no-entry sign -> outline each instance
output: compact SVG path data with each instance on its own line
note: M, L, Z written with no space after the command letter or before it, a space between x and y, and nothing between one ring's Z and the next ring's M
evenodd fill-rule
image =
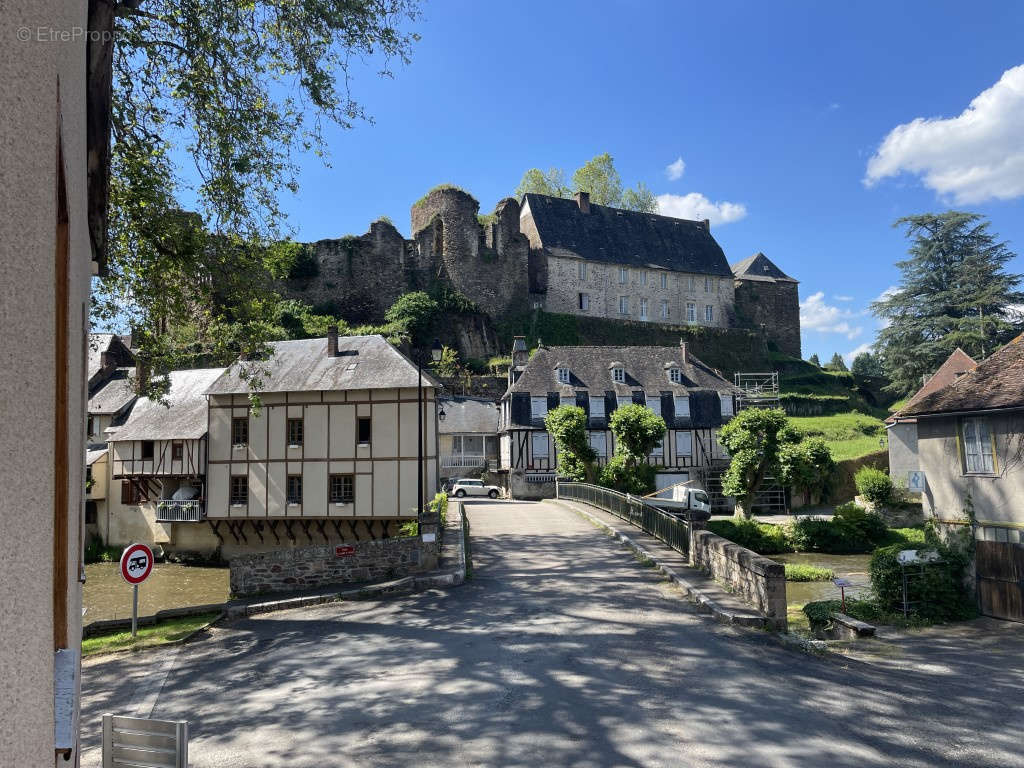
M136 586L146 580L152 571L154 560L152 550L145 544L136 543L128 546L122 554L120 561L120 572L126 582Z

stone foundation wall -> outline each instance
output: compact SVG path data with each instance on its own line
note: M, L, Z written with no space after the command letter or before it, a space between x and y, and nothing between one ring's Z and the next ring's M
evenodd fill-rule
M505 476L502 484L507 490L511 498L518 500L536 500L556 498L556 484L554 480L547 482L527 482L524 470L509 470Z
M336 584L371 581L388 578L396 578L436 568L439 550L438 541L425 543L420 536L344 544L335 546L312 546L239 556L229 559L231 594L241 597L264 593L288 592Z
M768 625L773 628L784 631L787 627L787 609L785 575L783 565L706 530L694 530L691 543L693 564L707 571L716 579L724 583L766 616Z
M801 341L799 315L799 299L797 283L782 282L778 283L737 279L735 285L735 311L740 325L752 328L764 327L767 338L775 344L780 352L796 358L801 358Z

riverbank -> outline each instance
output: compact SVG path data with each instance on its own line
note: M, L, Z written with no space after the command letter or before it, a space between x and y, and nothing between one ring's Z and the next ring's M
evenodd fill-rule
M126 650L134 650L183 641L197 631L207 626L223 614L217 611L190 616L177 617L164 620L152 625L139 627L135 639L132 638L130 630L122 630L104 633L84 638L82 642L82 656L89 656Z
M229 599L229 569L224 567L191 566L165 562L155 564L151 575L139 588L139 616L154 615L161 611L193 606L224 603ZM83 591L83 625L95 622L131 618L132 588L122 579L117 562L85 565L86 579Z

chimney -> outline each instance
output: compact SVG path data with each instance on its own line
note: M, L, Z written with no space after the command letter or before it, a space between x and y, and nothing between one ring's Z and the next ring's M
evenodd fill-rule
M708 219L704 219L703 221L703 225L706 231L710 233L710 220Z
M100 355L100 364L101 370L106 371L113 367L113 362L109 351L103 351Z
M333 358L339 356L338 341L338 325L329 325L327 331L327 356Z
M681 338L679 344L681 352L680 351L682 365L688 365L688 343Z
M589 192L580 191L575 194L575 198L581 212L585 214L590 214L590 199Z
M525 341L525 336L515 336L512 349L512 366L525 365L528 359L528 353Z
M148 366L138 358L136 360L136 390L140 392L144 391L148 385L149 371Z

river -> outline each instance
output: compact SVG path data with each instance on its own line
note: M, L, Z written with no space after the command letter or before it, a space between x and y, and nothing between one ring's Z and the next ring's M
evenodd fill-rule
M836 578L846 578L853 586L846 588L846 596L860 596L870 590L870 554L843 555L816 553L791 553L769 556L775 561L785 563L797 563L833 569ZM815 601L840 598L840 589L831 580L822 582L786 582L787 603L802 605Z
M229 570L225 568L195 567L171 563L156 563L151 575L139 588L139 616L148 616L165 609L226 602L229 594ZM86 566L86 581L83 592L83 625L99 620L131 617L132 588L120 577L118 563L95 563Z

